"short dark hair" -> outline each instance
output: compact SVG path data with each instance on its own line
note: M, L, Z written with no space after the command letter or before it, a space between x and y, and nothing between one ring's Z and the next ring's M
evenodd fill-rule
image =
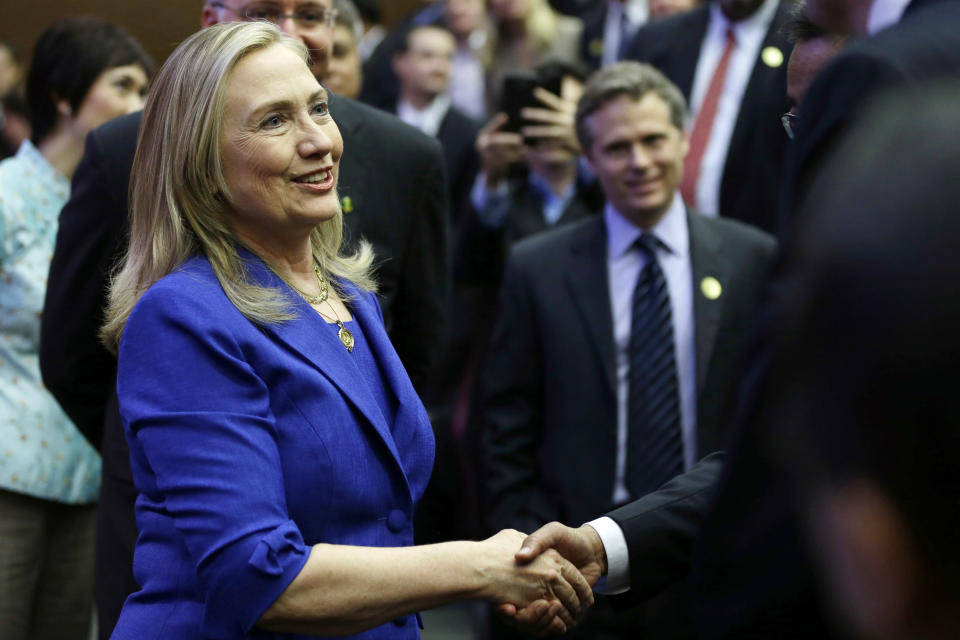
M36 44L27 78L27 99L30 109L33 141L38 144L53 130L58 119L57 100L66 100L74 112L78 110L94 82L106 69L133 64L141 66L149 77L153 70L153 61L132 36L117 25L96 18L67 18L56 21L42 33Z
M649 93L653 93L662 98L669 108L671 121L676 128L683 131L687 110L686 101L682 93L665 75L649 64L628 61L613 64L594 73L589 79L578 104L575 120L577 137L585 153L592 146L593 134L586 121L588 117L608 103L624 95L638 101Z
M570 77L575 79L581 83L585 83L590 75L588 69L581 64L565 60L555 59L551 59L542 63L535 68L534 72L537 77L538 82L541 86L555 84L562 80L565 77Z
M816 24L808 17L806 10L806 3L801 1L796 3L790 8L787 21L782 26L780 30L781 35L789 42L794 44L826 36L832 34L830 32Z
M415 25L406 29L401 38L399 44L396 54L401 55L406 53L410 50L412 34L422 31L438 31L446 33L456 40L456 38L452 31L443 24L425 24L421 25Z

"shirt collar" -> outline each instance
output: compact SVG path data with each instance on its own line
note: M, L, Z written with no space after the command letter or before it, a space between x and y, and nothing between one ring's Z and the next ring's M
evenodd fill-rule
M686 208L679 193L675 193L670 207L666 213L651 231L664 246L668 252L682 258L686 258L689 252L689 234L686 219ZM617 259L631 249L639 237L643 234L643 230L631 223L608 202L605 206L604 215L608 241L608 254L610 259Z
M69 186L70 180L53 166L32 143L29 139L25 139L18 149L16 156L20 162L31 169L44 179L56 184Z
M416 127L429 136L435 137L445 116L451 105L451 99L445 94L440 94L428 106L420 110L401 98L398 103L397 114L403 121Z
M867 33L871 35L879 31L895 24L900 21L911 0L873 0L870 9L867 22Z

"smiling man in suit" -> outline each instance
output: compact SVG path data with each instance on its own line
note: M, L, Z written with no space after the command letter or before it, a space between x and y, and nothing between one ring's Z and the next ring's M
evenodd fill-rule
M680 88L692 108L688 125L691 149L685 161L685 177L680 189L686 202L706 215L731 217L772 232L776 227L776 213L787 141L778 118L786 109L786 56L790 46L780 29L789 16L786 0L714 0L688 12L658 20L639 29L626 58L655 65Z
M608 67L590 78L576 112L577 132L586 158L608 201L602 215L547 232L516 245L509 261L497 327L482 382L480 414L484 431L489 527L511 526L527 531L553 519L580 521L653 490L723 443L719 414L733 378L735 363L776 246L768 235L734 221L705 217L687 208L676 191L682 180L688 143L682 127L686 104L677 88L651 66L628 62ZM673 618L650 617L646 622L651 633L680 632Z
M41 365L44 382L84 435L102 451L103 475L98 512L96 583L100 638L109 637L127 595L137 589L130 567L137 533L133 510L136 493L130 476L128 452L116 406L115 385L116 360L101 346L98 338L110 270L120 257L127 227L127 190L140 120L140 113L113 121L89 134L85 154L74 177L71 198L60 215L60 230L49 277L42 334ZM443 330L448 298L447 200L442 155L438 144L392 116L343 97L330 94L330 109L343 137L346 150L340 165L339 186L347 241L355 242L362 236L371 242L379 259L378 275L380 300L390 337L414 384L423 384ZM204 27L222 22L263 18L275 21L286 32L302 40L311 51L314 74L322 79L326 73L333 17L331 0L281 0L267 4L241 0L208 0L202 9L201 22Z

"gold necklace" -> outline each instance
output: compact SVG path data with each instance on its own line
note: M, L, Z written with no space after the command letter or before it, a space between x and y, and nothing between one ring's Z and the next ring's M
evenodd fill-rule
M320 291L319 295L313 296L302 291L291 283L290 286L303 298L311 305L319 305L328 299L328 284L326 280L322 275L319 266L315 262L314 267L314 272L320 287Z
M331 318L318 309L318 313L326 320L334 320L338 327L338 331L337 335L340 340L348 352L352 352L355 342L351 332L346 327L337 314L335 309L331 302L327 299L327 303L334 315L334 318Z

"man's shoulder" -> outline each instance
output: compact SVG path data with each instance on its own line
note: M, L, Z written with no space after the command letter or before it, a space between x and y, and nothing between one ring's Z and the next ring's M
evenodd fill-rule
M587 250L593 248L602 249L606 238L603 216L592 216L587 218L564 224L528 237L521 240L511 247L511 261L522 269L537 269L539 265L558 262L566 258L570 251L578 249Z
M775 238L768 233L754 226L730 218L705 216L696 211L690 210L688 220L691 227L691 242L697 242L697 231L705 230L717 237L726 248L733 248L735 253L745 250L759 251L766 254L772 254L776 248L777 244Z
M703 3L693 9L650 21L640 27L635 36L635 42L643 42L654 43L658 42L658 38L668 34L684 32L705 27L709 19L709 3ZM670 42L662 42L662 46L670 46Z
M129 153L131 158L135 150L142 116L142 110L121 116L108 121L90 132L90 137L96 142L97 146L102 152Z

